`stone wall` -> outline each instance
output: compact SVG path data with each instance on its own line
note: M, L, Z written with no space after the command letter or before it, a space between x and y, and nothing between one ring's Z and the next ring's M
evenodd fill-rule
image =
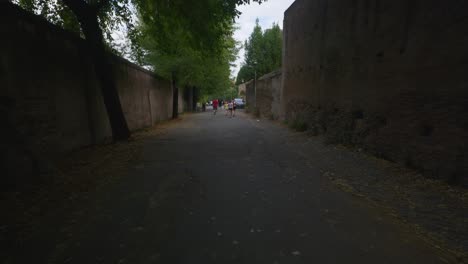
M429 177L442 178L455 183L468 184L468 74L468 20L466 16L468 2L463 0L411 0L298 0L285 12L284 33L282 107L284 119L305 121L313 132L325 134L331 142L359 145L375 154L419 170Z
M244 98L246 95L246 84L244 83L239 85L238 86L238 95L240 98Z
M256 81L252 80L246 83L245 82L246 91L245 95L246 105L249 111L253 111L255 109L256 105L255 85L255 82Z
M256 83L256 110L259 115L266 118L273 119L279 119L280 99L281 77L281 71L275 71L259 78ZM253 86L250 88L254 88Z
M281 105L280 101L282 78L281 70L278 70L267 74L261 77L257 80L252 80L239 86L239 90L241 87L245 90L246 100L247 106L251 112L253 112L260 117L263 117L271 119L278 119L280 116Z
M22 176L35 174L50 159L45 157L57 155L85 146L109 141L111 132L98 81L94 73L92 61L82 40L74 35L48 23L41 18L30 14L11 4L2 3L0 10L0 34L3 38L0 42L0 113L4 118L0 134L1 158L2 166L13 181L20 181ZM133 131L151 126L160 121L170 119L172 115L172 90L170 82L162 79L152 73L116 56L110 55L112 61L117 85L124 113L130 129ZM179 111L183 111L183 99L180 95Z

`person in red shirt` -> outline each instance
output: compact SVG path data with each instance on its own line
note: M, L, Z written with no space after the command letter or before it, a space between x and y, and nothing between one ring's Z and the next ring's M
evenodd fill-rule
M218 99L214 99L213 102L213 114L216 115L219 103Z

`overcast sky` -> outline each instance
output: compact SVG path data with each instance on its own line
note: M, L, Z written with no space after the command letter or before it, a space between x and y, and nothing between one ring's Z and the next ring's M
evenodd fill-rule
M295 0L269 0L266 2L261 4L253 3L249 5L240 6L239 10L243 13L236 21L238 29L234 35L235 39L243 43L247 40L255 25L256 18L258 18L262 29L270 28L273 23L279 23L280 27L283 28L283 22L284 12ZM244 50L239 51L239 57L236 63L236 67L232 68L232 76L237 76L241 64L244 60Z

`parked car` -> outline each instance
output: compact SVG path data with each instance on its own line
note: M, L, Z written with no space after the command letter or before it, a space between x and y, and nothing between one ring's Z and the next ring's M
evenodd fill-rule
M241 98L235 98L234 100L236 104L236 107L239 109L244 109L245 107L245 103L243 99Z

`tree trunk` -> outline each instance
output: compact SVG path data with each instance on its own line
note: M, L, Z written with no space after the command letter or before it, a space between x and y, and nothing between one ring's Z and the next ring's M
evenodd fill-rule
M129 139L130 133L122 108L119 96L114 77L112 66L106 53L102 32L98 22L98 11L96 7L88 5L87 3L82 0L62 0L72 11L76 16L81 26L83 32L85 36L89 52L94 61L95 72L101 86L102 95L109 119L112 131L113 140L116 141Z
M199 91L197 87L193 87L193 100L192 107L193 105L192 111L195 112L197 111L197 105L199 94L198 96Z
M172 74L171 82L172 86L173 94L173 113L172 115L173 119L179 118L178 117L178 107L179 91L176 85L175 74Z

